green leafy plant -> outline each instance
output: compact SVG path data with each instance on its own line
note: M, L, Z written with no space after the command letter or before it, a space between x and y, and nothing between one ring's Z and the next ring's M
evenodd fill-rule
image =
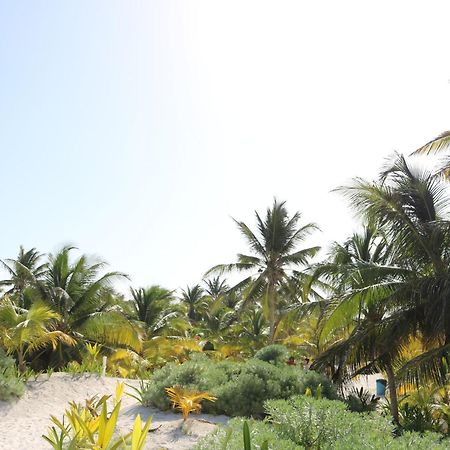
M365 391L363 387L359 388L353 387L349 391L345 399L346 404L347 404L350 411L357 412L367 412L374 411L376 408L378 403L378 399L375 395L371 394L366 390Z

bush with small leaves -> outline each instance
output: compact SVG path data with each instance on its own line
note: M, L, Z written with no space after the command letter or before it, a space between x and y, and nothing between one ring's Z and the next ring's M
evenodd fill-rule
M267 401L265 405L267 413L275 428L281 436L307 448L315 449L328 448L328 444L349 438L356 439L360 438L363 443L368 432L388 436L393 434L393 427L387 419L378 415L364 415L348 412L346 403L325 399L316 399L305 396L291 397L288 401L275 400Z
M23 380L19 378L16 366L13 358L6 355L0 348L0 400L9 400L16 397L20 397L25 392L25 386Z
M333 400L338 398L336 389L331 381L324 375L311 370L303 372L300 377L300 393L303 394L309 389L314 397L316 397L317 391L319 388L322 397Z
M273 364L286 364L289 356L289 352L287 348L283 345L277 344L272 344L274 345L269 345L258 350L254 356L254 358Z
M179 365L172 362L155 372L142 395L143 403L164 410L170 409L170 404L164 390L169 387L178 386L184 389L200 391L206 391L217 397L217 402L204 404L204 412L216 414L224 414L232 416L260 417L264 416L264 401L271 399L285 399L293 395L303 394L308 386L314 393L321 383L323 396L334 398L336 394L332 385L324 376L310 372L306 372L299 368L285 365L279 366L255 359L251 359L243 363L228 361L215 362L203 355Z
M219 427L211 434L201 439L193 449L198 450L225 449L228 450L243 450L244 446L243 441L243 426L245 419L239 418L230 420L227 427ZM262 421L247 419L250 433L252 448L256 449L260 449L263 443L267 441L269 450L301 450L301 448L293 442L288 440L283 439L272 429L271 425Z
M272 423L274 431L284 439L292 441L298 445L313 450L331 449L336 450L346 450L352 448L365 450L400 449L434 449L438 450L449 448L449 440L443 440L441 435L430 433L422 435L418 433L405 433L399 437L395 437L394 426L387 418L375 413L356 413L348 411L346 403L324 399L319 400L305 396L299 396L284 400L272 400L266 402L266 410L269 415L268 420Z

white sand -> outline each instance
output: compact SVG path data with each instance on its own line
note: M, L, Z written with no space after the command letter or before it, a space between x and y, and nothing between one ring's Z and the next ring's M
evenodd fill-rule
M62 373L57 373L52 375L50 379L45 375L40 376L37 381L28 381L26 393L20 400L9 402L0 402L0 450L36 450L52 448L40 435L47 434L48 428L51 424L49 415L54 415L61 419L65 409L70 401L82 402L95 394L104 395L114 394L118 378L102 377L91 375L74 376ZM142 419L146 420L149 415L153 416L151 429L161 426L157 431L149 433L145 449L172 449L180 450L192 448L200 437L214 431L215 425L207 422L224 423L229 419L225 416L192 415L193 420L188 425L191 436L181 431L182 420L180 414L169 412L165 413L156 409L143 407L134 399L128 396L124 396L118 426L123 435L130 431L136 415L140 414ZM135 380L125 380L128 384L139 385ZM124 390L132 392L130 387Z

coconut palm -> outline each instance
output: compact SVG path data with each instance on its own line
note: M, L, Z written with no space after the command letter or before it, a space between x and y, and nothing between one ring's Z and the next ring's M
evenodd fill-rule
M142 334L139 326L128 319L124 313L125 308L123 300L115 294L112 285L113 281L127 277L121 272L105 272L106 263L102 261L91 262L85 254L72 261L70 257L74 247L66 246L54 255L50 254L48 264L44 273L43 280L39 285L39 291L42 298L49 306L59 314L58 327L63 331L78 337L82 340L99 342L106 345L129 347L138 352L141 348Z
M203 280L206 286L205 291L213 300L217 300L219 298L224 296L228 293L229 289L226 279L221 279L219 275L210 280Z
M369 183L359 179L343 191L351 200L356 210L364 217L377 225L379 244L372 244L372 257L354 257L361 252L346 252L347 263L335 267L334 272L342 287L328 317L337 324L346 316L354 320L355 324L348 337L330 348L316 360L316 368L326 359L341 358L357 372L363 370L384 370L388 377L393 417L398 421L398 411L396 397L396 379L421 384L431 381L444 384L446 375L445 363L450 347L450 315L448 311L448 304L450 281L450 225L448 213L449 200L445 184L427 171L414 171L402 156L397 155L395 161L383 172L379 182ZM402 354L412 339L420 335L427 352L405 363Z
M56 328L57 322L60 318L59 314L54 311L48 306L42 303L34 303L29 310L25 310L18 307L8 300L4 300L0 306L0 343L8 352L17 356L19 370L23 372L26 367L26 357L35 351L44 349L51 345L55 349L58 344L62 344L73 346L76 342L74 338Z
M438 136L416 150L413 154L435 154L443 152L450 148L450 131L445 131ZM438 173L444 175L448 179L450 176L450 157L448 154L441 163Z
M140 321L144 323L149 336L153 336L163 334L168 331L174 331L186 322L181 316L181 310L179 306L175 304L175 299L172 292L157 285L155 285L146 289L142 288L136 289L131 288L132 297L131 301L134 312L134 316Z
M205 293L202 287L198 284L191 287L187 286L186 290L182 289L180 298L182 303L186 305L188 309L188 317L191 322L197 321L201 319L201 312L205 304Z
M244 294L244 303L249 303L259 299L263 301L270 325L270 336L273 341L278 318L276 314L279 287L291 284L294 274L297 279L305 272L294 269L306 268L309 264L311 259L318 251L320 247L311 247L298 249L298 245L318 227L314 223L309 223L301 227L297 226L301 215L297 212L290 218L284 203L274 200L273 206L267 210L264 220L255 211L258 233L253 232L244 222L235 220L236 225L248 243L251 254L238 254L236 263L218 265L209 270L207 274L216 273L221 274L225 272L252 272L246 278L235 286L235 288L247 287Z
M236 312L232 309L226 307L221 296L215 300L211 297L206 297L204 300L204 304L201 313L201 321L197 324L202 334L208 335L211 338L222 339L229 330L229 328L237 319Z
M240 337L249 338L256 340L262 340L266 339L269 333L269 329L268 324L261 307L253 307L255 308L250 308L242 314L242 316L239 321L235 326L234 332Z
M43 257L35 248L25 251L24 247L20 245L19 253L16 259L10 259L0 260L0 263L4 270L9 274L9 278L0 281L0 286L4 286L9 287L9 290L5 293L10 294L14 293L20 295L22 294L26 287L33 286L42 279L46 267L46 263L40 264Z

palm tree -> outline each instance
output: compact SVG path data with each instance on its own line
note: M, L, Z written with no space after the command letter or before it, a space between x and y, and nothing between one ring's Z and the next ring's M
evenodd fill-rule
M269 332L268 324L261 307L257 306L253 308L250 308L243 313L238 323L235 324L232 331L241 338L247 338L253 341L262 341L267 340Z
M325 361L338 357L350 364L356 373L362 370L385 370L388 377L393 417L398 421L398 411L396 399L396 380L423 384L432 381L445 384L446 370L446 361L450 347L450 315L448 311L448 298L450 283L450 223L448 213L449 200L445 184L429 172L413 170L402 156L397 155L395 161L382 174L379 182L370 183L357 179L353 185L342 190L351 200L356 210L365 218L376 224L379 238L371 245L372 252L346 251L347 263L326 269L333 271L342 287L332 305L328 317L337 324L344 316L354 320L355 324L348 337L330 348L316 360L316 368ZM402 355L412 339L420 335L426 352L405 363Z
M5 293L10 294L16 294L21 295L26 287L33 286L42 279L47 264L39 264L43 256L35 248L25 251L24 247L20 245L19 253L16 259L10 259L0 260L0 264L7 272L10 278L0 281L0 286L5 286L11 288Z
M206 286L205 291L213 300L217 300L219 298L224 296L228 293L229 289L226 279L221 279L219 275L210 280L205 280L204 282Z
M56 329L57 322L60 318L59 314L54 311L46 305L42 303L34 303L28 311L17 307L11 302L7 300L0 305L0 343L5 347L8 352L17 356L19 370L23 372L26 368L26 356L38 350L43 349L51 345L55 349L59 343L71 346L76 344L76 339L61 331Z
M142 346L142 334L140 328L126 317L124 303L115 293L112 286L113 281L122 278L128 278L121 272L104 272L106 263L102 261L90 263L88 256L83 255L72 262L70 256L75 247L66 246L54 255L49 255L49 261L44 273L43 280L38 286L41 297L51 308L59 314L58 328L63 331L85 341L93 341L108 345L129 347L136 351L140 351ZM60 351L60 358L65 358Z
M280 287L289 285L294 277L299 278L305 273L295 269L307 267L311 259L319 251L320 247L311 247L298 250L298 246L309 234L317 229L316 224L310 223L298 228L297 225L301 215L297 212L290 218L284 203L274 200L273 206L267 210L264 220L255 211L258 233L254 233L244 222L234 220L250 247L251 254L238 254L236 263L218 265L209 270L206 274L230 272L253 272L233 289L245 287L244 302L248 303L262 298L268 316L270 327L270 340L274 339L277 320L276 311L278 300L278 291Z
M136 289L131 288L132 300L134 315L139 321L143 322L150 336L155 336L175 328L183 322L180 309L174 302L173 292L156 285L146 289L142 288Z
M186 290L181 289L181 301L187 306L188 310L188 317L192 323L201 319L201 311L204 305L204 297L205 297L203 288L198 284L197 284L192 287L187 286Z
M335 243L328 261L318 266L315 275L325 277L334 288L333 294L325 305L321 319L320 342L330 339L330 335L338 333L342 336L316 358L313 368L332 368L334 380L341 384L343 379L363 373L368 373L382 370L387 373L391 410L395 421L398 422L398 405L394 370L394 366L400 359L403 346L408 342L410 330L402 322L403 317L398 317L396 306L389 303L393 290L389 284L399 280L397 267L390 270L394 254L384 235L372 222L364 227L363 233L356 233L342 245ZM353 373L347 374L345 368L350 368Z
M450 148L450 131L445 131L438 136L416 150L413 154L427 154L425 155L440 153ZM444 175L444 177L448 179L450 176L450 158L448 155L442 163L438 173Z

